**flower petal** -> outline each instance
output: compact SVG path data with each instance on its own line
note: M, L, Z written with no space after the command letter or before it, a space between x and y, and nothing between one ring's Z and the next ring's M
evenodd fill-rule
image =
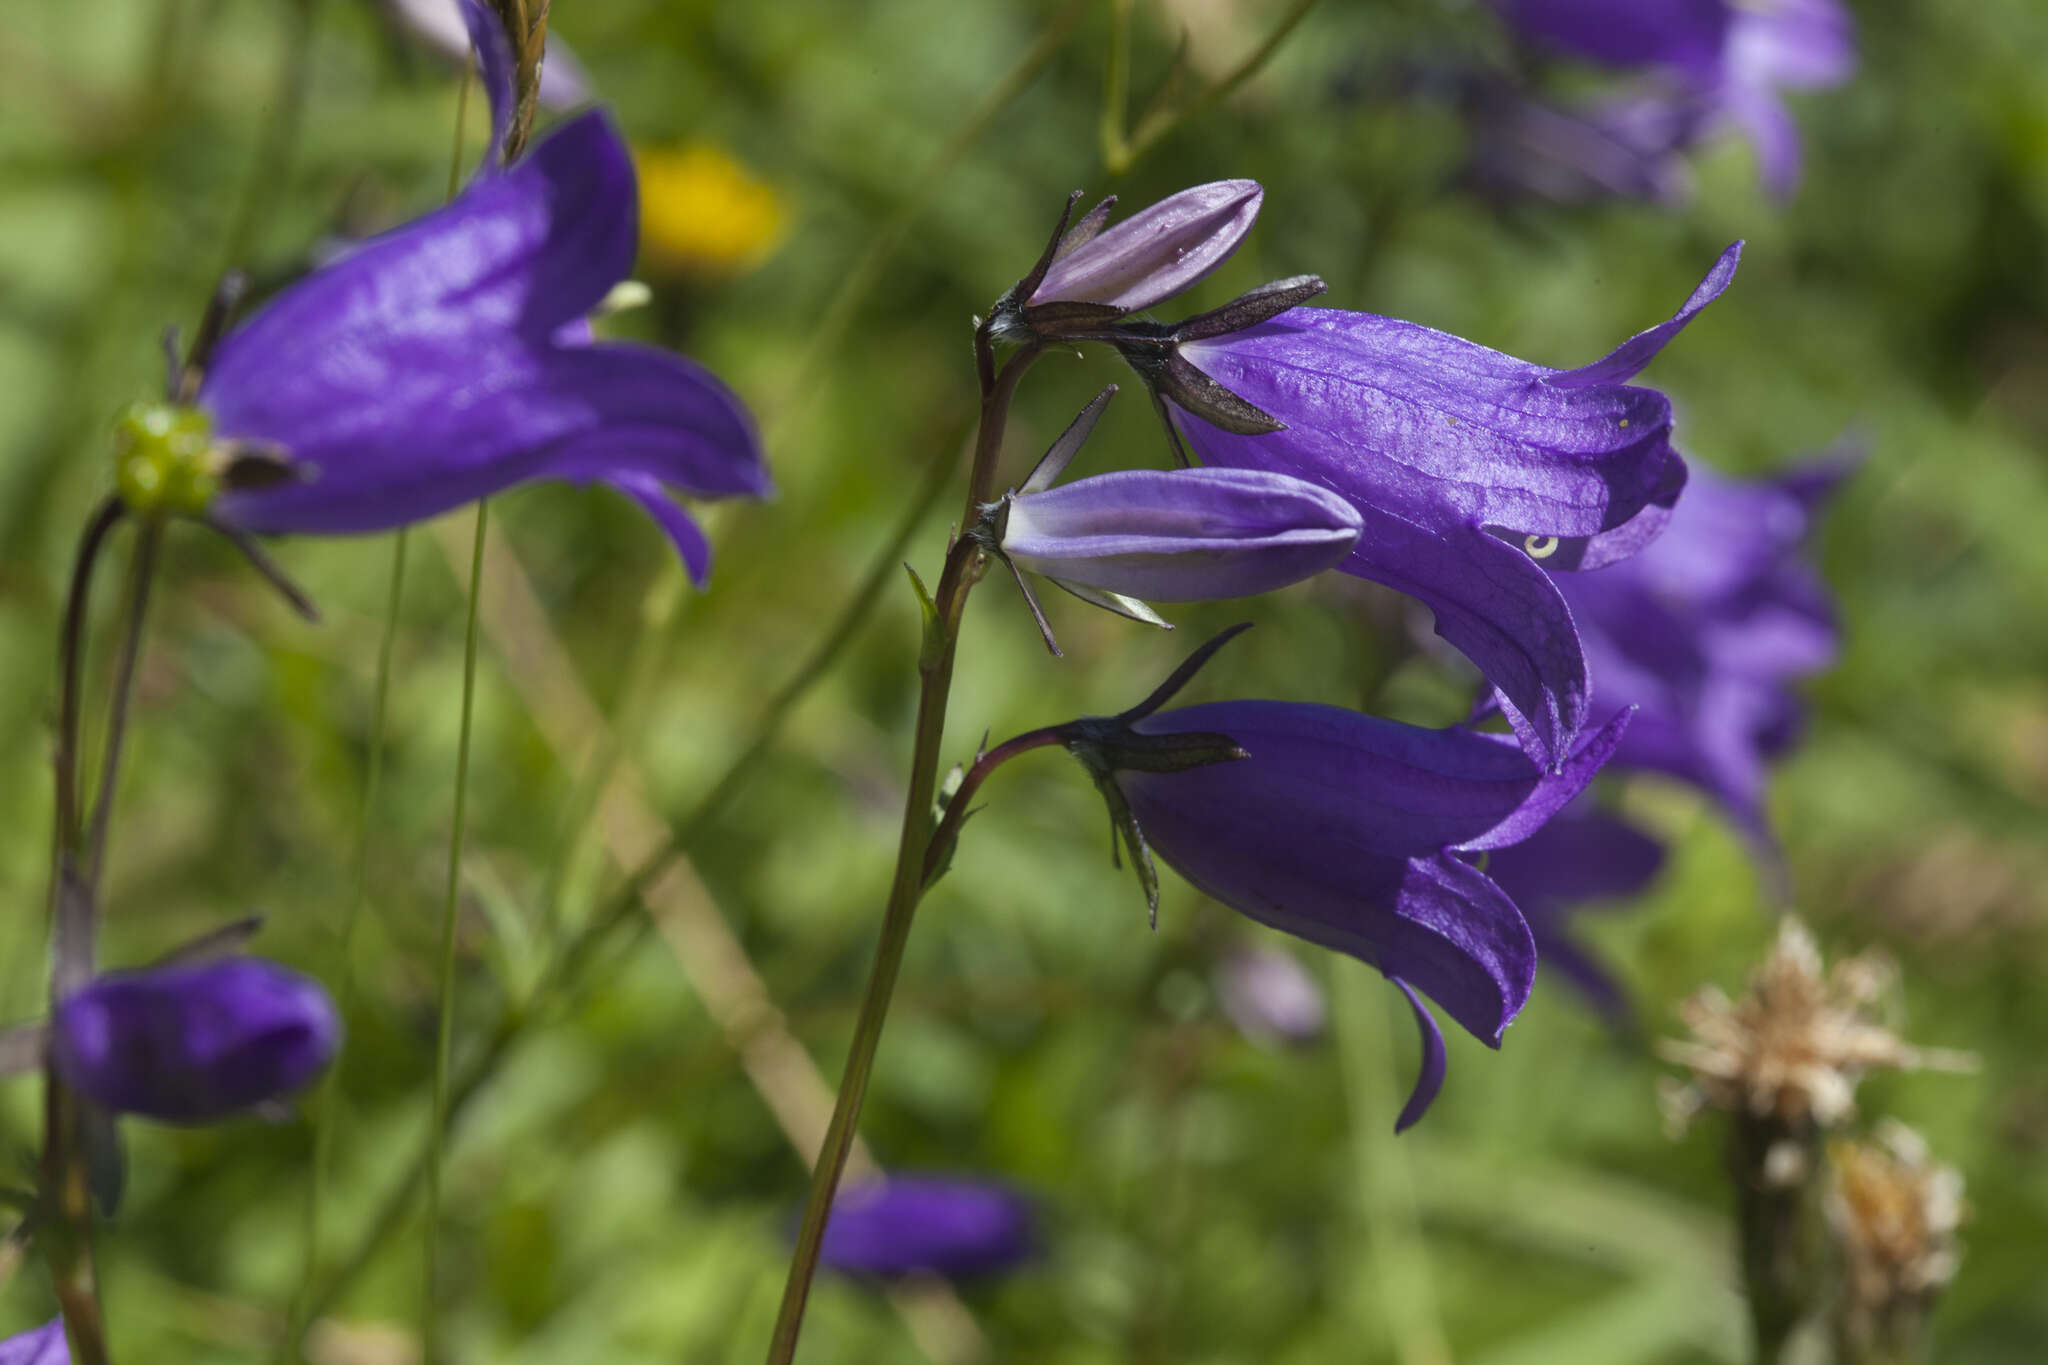
M1439 1093L1447 1070L1447 1054L1442 1033L1433 1017L1410 986L1398 977L1389 978L1401 991L1414 1014L1422 1042L1422 1058L1416 1083L1396 1122L1395 1129L1397 1134L1411 1127L1423 1117Z
M1552 387L1566 389L1625 383L1647 365L1697 314L1721 295L1733 280L1745 242L1739 240L1727 247L1675 316L1628 339L1602 359L1577 369L1551 374L1545 381Z
M479 0L460 0L462 16L477 63L478 74L487 96L491 122L491 137L482 170L487 174L498 168L515 109L515 100L513 88L515 61L504 22Z
M624 493L642 507L668 537L696 585L702 587L708 579L712 557L711 547L700 525L667 491L658 479L645 473L625 471L603 476L602 481Z
M1000 1272L1030 1258L1036 1250L1035 1211L1030 1200L1007 1186L989 1180L923 1175L892 1175L882 1180L849 1184L835 1197L820 1251L821 1263L846 1273L891 1277L918 1274L961 1276Z
M288 289L222 340L199 394L223 436L283 440L293 411L309 398L323 405L335 388L371 399L409 376L391 373L386 360L392 350L438 356L440 364L428 378L441 388L464 381L460 355L480 334L508 331L536 341L590 312L631 268L637 237L636 193L630 156L603 112L592 111L562 126L504 174L474 181L451 205L366 243Z
M1478 530L1436 534L1394 515L1361 505L1365 527L1356 550L1339 568L1414 597L1434 612L1437 633L1467 656L1499 694L1504 715L1532 758L1545 765L1568 748L1586 719L1589 689L1586 660L1571 611L1555 580L1524 552Z
M71 1359L63 1323L60 1316L39 1328L0 1341L0 1365L68 1365Z

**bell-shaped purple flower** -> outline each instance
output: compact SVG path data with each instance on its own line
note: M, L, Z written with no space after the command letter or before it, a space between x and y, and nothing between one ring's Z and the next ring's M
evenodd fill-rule
M1698 109L1697 132L1702 136L1721 126L1733 126L1753 142L1764 186L1782 196L1796 187L1802 162L1797 129L1778 92L1783 89L1817 89L1839 84L1850 76L1856 61L1853 20L1838 0L1497 0L1496 7L1513 27L1535 42L1610 66L1652 69Z
M1036 1253L1035 1212L1031 1201L1015 1190L989 1180L925 1175L891 1175L885 1179L843 1187L834 1201L820 1251L820 1262L844 1273L888 1278L920 1274L956 1277L993 1274L1013 1268Z
M1531 753L1546 763L1567 749L1586 715L1585 661L1551 570L1600 568L1637 551L1660 531L1685 482L1686 466L1670 443L1671 407L1663 393L1626 383L1731 281L1742 245L1727 250L1678 313L1578 370L1551 370L1417 324L1343 309L1296 308L1250 329L1180 344L1180 355L1223 387L1282 422L1287 429L1258 435L1229 432L1183 410L1175 416L1188 444L1206 464L1287 473L1336 490L1362 514L1364 531L1343 569L1416 597L1435 612L1438 632L1473 660L1500 694L1508 718Z
M1525 840L1582 788L1612 750L1626 718L1619 718L1566 757L1554 772L1538 767L1511 738L1461 729L1425 730L1330 706L1265 701L1200 704L1143 717L1130 727L1140 736L1204 733L1228 736L1248 757L1180 771L1116 770L1114 780L1148 846L1199 889L1262 923L1362 959L1401 985L1414 1007L1426 1046L1423 1072L1397 1126L1406 1128L1424 1113L1443 1080L1443 1045L1434 1020L1413 994L1420 989L1480 1040L1494 1047L1528 997L1538 961L1529 928L1507 895L1465 857Z
M1683 154L1695 136L1699 115L1694 101L1659 90L1646 90L1592 100L1552 103L1530 97L1505 82L1488 82L1466 103L1466 120L1473 140L1463 180L1480 196L1503 205L1533 198L1570 206L1624 198L1672 206L1683 202L1691 193L1693 177Z
M1657 840L1614 815L1589 804L1584 797L1552 819L1530 839L1489 856L1487 873L1513 900L1531 927L1543 972L1572 986L1599 1012L1618 1025L1628 1019L1627 999L1608 969L1568 934L1571 915L1590 906L1617 904L1644 892L1662 868L1666 851Z
M586 319L633 266L638 228L636 185L628 150L605 113L593 110L563 125L508 170L487 169L450 205L365 244L289 288L220 342L196 395L223 443L276 450L300 477L223 494L215 514L236 528L263 533L355 533L400 527L532 479L605 483L633 499L656 520L699 581L709 569L709 543L674 496L760 496L770 489L752 419L722 383L692 362L648 346L592 341ZM469 4L499 139L509 116L508 57Z
M70 1355L64 1327L61 1318L54 1318L42 1327L0 1341L0 1365L69 1365Z
M289 1096L317 1078L330 1062L340 1042L340 1022L325 992L313 980L255 957L232 957L102 975L59 1002L50 1032L53 1059L67 1083L103 1109L182 1124L208 1123Z
M1739 482L1699 469L1663 537L1637 557L1608 571L1560 579L1588 656L1596 717L1634 707L1635 718L1614 756L1615 766L1658 772L1689 782L1713 796L1759 846L1774 847L1763 804L1768 761L1788 747L1798 730L1802 711L1792 682L1827 668L1836 656L1837 634L1831 595L1802 555L1818 506L1849 466L1833 460L1779 480Z

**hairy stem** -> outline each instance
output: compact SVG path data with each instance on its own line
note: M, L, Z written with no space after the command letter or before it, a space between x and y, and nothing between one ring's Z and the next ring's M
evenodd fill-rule
M769 1365L787 1365L793 1359L829 1213L851 1146L914 916L925 885L926 858L935 832L932 812L961 618L967 596L986 568L987 555L973 540L961 539L950 550L934 599L935 608L919 658L920 694L912 761L895 869L876 952L830 1124L814 1169L768 1356ZM980 427L966 497L964 524L990 496L1011 400L1020 379L1040 352L1029 347L1012 356L983 395ZM985 329L976 338L978 353L985 356L989 345Z

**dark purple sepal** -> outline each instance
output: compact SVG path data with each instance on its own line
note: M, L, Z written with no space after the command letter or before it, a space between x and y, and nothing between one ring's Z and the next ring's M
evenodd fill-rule
M52 1026L52 1057L67 1082L104 1110L183 1124L208 1123L283 1098L306 1086L327 1067L340 1043L340 1023L324 991L310 979L257 958L230 958L102 975L58 1003Z
M1010 1270L1032 1258L1038 1250L1033 1202L1015 1190L990 1180L924 1175L890 1175L882 1180L844 1186L834 1201L820 1251L820 1263L844 1273L890 1279L919 1274L952 1277L984 1276Z
M1396 1134L1406 1131L1421 1119L1439 1094L1447 1071L1447 1052L1442 1033L1433 1016L1409 984L1398 977L1390 977L1404 996L1417 1023L1422 1049L1416 1082L1395 1123Z

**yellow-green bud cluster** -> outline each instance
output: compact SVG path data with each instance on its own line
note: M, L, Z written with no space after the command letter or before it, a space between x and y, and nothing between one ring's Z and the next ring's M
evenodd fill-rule
M137 403L123 415L116 430L117 492L130 510L139 515L179 514L197 517L206 511L219 489L220 455L214 443L210 416L198 408L161 403Z

